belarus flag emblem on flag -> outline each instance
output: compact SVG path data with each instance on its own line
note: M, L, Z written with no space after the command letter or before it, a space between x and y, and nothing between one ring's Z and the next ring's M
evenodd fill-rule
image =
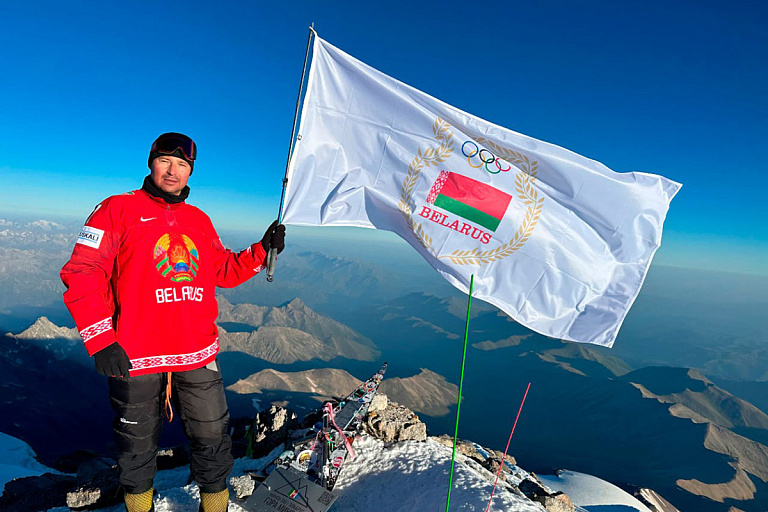
M511 196L486 184L453 172L441 171L432 188L427 198L427 202L461 217L492 231L496 231L511 201Z

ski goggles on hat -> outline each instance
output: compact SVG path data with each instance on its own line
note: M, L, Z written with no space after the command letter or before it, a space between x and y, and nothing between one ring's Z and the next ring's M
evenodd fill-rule
M194 161L196 158L196 146L193 140L185 135L177 133L166 133L157 138L152 144L151 151L163 154L173 154L177 149L183 153L187 160Z

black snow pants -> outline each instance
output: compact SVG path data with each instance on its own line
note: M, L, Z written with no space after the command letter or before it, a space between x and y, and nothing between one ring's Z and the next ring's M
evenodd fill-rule
M232 469L234 460L231 454L231 439L228 434L229 414L220 373L210 367L219 368L215 363L207 367L171 374L173 408L180 418L190 443L190 467L192 475L202 492L216 493L225 489L227 478ZM161 373L125 378L109 377L110 401L116 414L113 426L114 438L119 454L118 458L119 478L126 491L133 494L142 493L152 488L155 474L158 442L162 429L167 379L167 373Z

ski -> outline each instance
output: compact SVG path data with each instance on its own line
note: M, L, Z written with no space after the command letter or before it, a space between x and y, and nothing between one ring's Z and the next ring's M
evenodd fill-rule
M328 431L330 436L328 463L324 465L323 484L329 491L333 489L355 438L359 433L364 418L387 369L386 361L377 373L376 373L346 397L345 401L326 414L324 418L324 430Z
M379 370L335 405L329 402L322 407L323 421L315 426L314 433L294 442L265 469L268 475L244 504L246 509L253 512L285 511L300 512L326 512L339 496L333 490L344 463L349 455L355 438L359 435L364 418L387 369L386 361Z

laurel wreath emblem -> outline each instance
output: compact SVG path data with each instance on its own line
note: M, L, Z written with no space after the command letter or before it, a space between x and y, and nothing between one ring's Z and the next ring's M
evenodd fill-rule
M433 126L433 132L436 140L440 142L439 147L426 149L423 153L420 148L409 166L409 172L401 188L401 196L398 208L405 218L407 224L421 245L438 258L445 258L457 265L479 265L496 261L511 255L525 244L535 229L543 210L543 197L539 199L538 192L534 186L538 165L536 160L531 161L526 155L510 150L482 137L472 138L478 143L487 147L503 160L519 168L522 172L516 174L515 187L518 198L528 207L523 221L510 241L492 250L481 251L477 248L466 251L455 251L447 255L437 256L432 246L432 241L419 222L414 221L410 201L414 187L422 170L431 165L437 166L453 154L453 136L448 123L438 117Z
M447 122L438 117L433 125L434 138L441 143L437 148L429 148L422 152L421 148L410 164L408 174L401 188L401 196L398 208L405 218L408 226L422 245L433 254L436 252L432 249L432 240L425 232L420 223L414 221L409 199L411 198L414 187L423 169L432 165L436 166L450 157L453 153L453 135Z

